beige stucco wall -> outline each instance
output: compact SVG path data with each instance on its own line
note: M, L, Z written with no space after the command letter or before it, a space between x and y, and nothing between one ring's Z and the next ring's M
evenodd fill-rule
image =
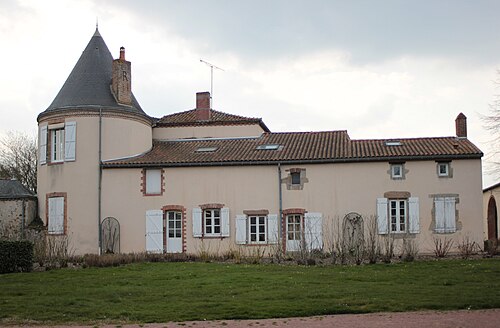
M332 239L325 235L335 228L335 222L350 212L356 212L368 217L376 214L376 199L389 191L406 191L419 198L420 220L420 233L414 238L422 253L430 253L433 249L434 236L452 238L457 242L466 236L481 244L483 237L481 169L481 160L456 160L451 162L453 178L437 178L435 161L423 161L407 162L404 167L407 171L405 180L392 180L388 174L389 166L388 162L294 165L282 166L282 178L287 176L286 170L294 167L305 168L308 181L302 190L288 190L283 183L283 208L303 208L309 212L319 212L323 214L324 241L328 244ZM272 214L279 213L278 174L277 166L237 166L225 167L165 168L165 193L160 196L143 196L141 190L141 169L105 169L103 177L103 216L115 216L121 223L121 252L145 251L145 211L160 208L166 205L183 205L186 209L186 241L188 253L198 253L204 249L221 254L231 249L239 248L235 243L235 216L245 210L266 209ZM221 203L230 208L230 239L204 240L192 237L192 208L205 203ZM456 206L458 213L458 232L439 236L433 233L434 224L432 218L433 194L458 194L459 201ZM248 251L253 246L242 246Z
M496 202L497 210L497 219L500 219L500 186L497 187L489 190L483 193L483 215L484 221L483 219L484 231L484 240L488 239L488 224L487 220L488 212L488 204L491 197L495 197L494 198ZM500 223L499 225L497 221L497 232L500 237Z
M99 177L99 116L91 113L87 115L71 116L50 116L39 122L39 126L44 125L50 120L59 120L63 119L67 122L76 121L76 161L66 163L39 165L37 174L39 211L40 218L47 224L47 195L51 193L66 193L66 206L67 210L66 223L71 250L77 254L98 253L98 199ZM151 148L151 127L144 122L124 117L109 117L105 112L102 122L102 156L103 160L113 158L134 155L146 151Z
M232 125L210 126L198 126L176 127L155 127L153 130L153 138L157 140L166 140L190 138L207 138L205 137L216 138L241 137L252 137L259 136L264 132L258 124L254 124L252 125Z

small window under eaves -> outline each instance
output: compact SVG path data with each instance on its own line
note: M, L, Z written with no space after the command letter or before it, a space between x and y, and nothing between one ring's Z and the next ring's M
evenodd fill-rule
M197 152L213 152L217 150L219 148L217 147L200 147L195 150Z
M264 144L256 147L257 150L278 150L280 147L280 145L278 144Z

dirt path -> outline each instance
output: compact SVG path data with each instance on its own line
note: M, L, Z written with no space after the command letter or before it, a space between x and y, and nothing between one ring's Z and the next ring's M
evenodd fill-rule
M335 315L298 318L269 319L257 320L232 320L210 321L196 321L177 323L171 323L136 325L114 325L98 326L104 328L183 328L187 327L194 328L219 328L223 327L246 328L252 327L253 328L283 327L300 328L304 327L311 328L328 327L343 328L352 327L361 328L365 327L402 328L400 327L411 328L421 327L430 328L461 327L500 328L500 309L489 309L491 310L457 311L451 311L441 312L431 311L415 312L393 313L382 313L351 315ZM42 328L40 325L35 327ZM85 326L88 327L97 327L95 326Z

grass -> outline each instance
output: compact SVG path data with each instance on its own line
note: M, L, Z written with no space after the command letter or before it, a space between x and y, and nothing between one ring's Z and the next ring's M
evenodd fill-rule
M500 307L500 260L496 259L478 260L452 260L358 266L317 266L311 267L288 265L245 265L210 263L144 263L112 268L94 268L78 270L66 269L44 272L0 275L0 323L90 324L103 323L139 323L200 320L263 318L388 311L472 309Z

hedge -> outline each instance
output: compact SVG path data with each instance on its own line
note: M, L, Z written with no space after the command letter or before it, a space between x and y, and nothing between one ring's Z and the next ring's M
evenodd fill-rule
M0 240L0 273L23 272L28 272L32 270L33 264L33 243L28 241L10 241Z

